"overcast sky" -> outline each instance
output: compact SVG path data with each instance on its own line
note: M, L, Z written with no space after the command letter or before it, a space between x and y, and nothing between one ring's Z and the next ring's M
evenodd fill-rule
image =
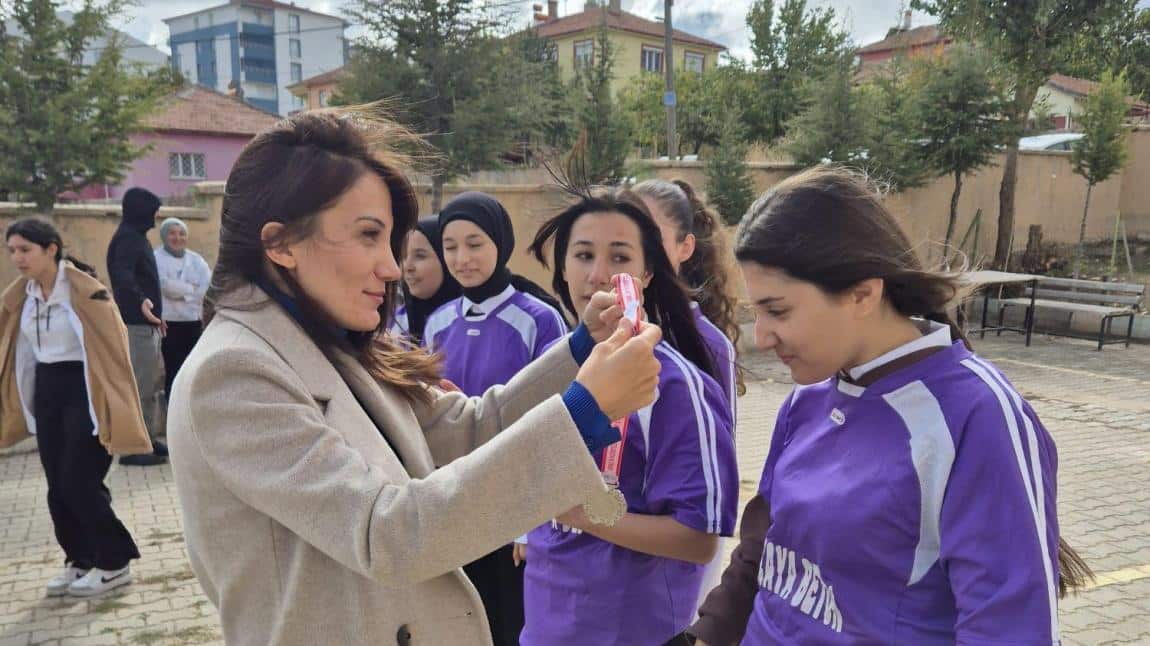
M733 54L743 57L750 56L744 16L753 0L675 0L673 20L678 27L727 45ZM898 23L908 0L809 0L808 5L833 8L855 42L861 45L881 39L889 28ZM138 6L130 9L120 28L138 38L167 52L168 29L162 19L222 4L225 0L137 0ZM623 0L624 9L648 18L663 14L663 0ZM296 0L296 4L323 13L340 14L346 0ZM582 11L585 0L559 0L560 15ZM912 18L912 26L928 24L932 21L928 15L917 13ZM523 19L528 20L533 0L523 0ZM354 26L347 31L350 38L358 35L359 30ZM1140 4L1150 6L1150 0L1143 0ZM534 0L545 6L547 0Z

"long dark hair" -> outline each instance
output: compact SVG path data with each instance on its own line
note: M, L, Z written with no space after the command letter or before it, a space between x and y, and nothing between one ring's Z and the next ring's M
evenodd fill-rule
M57 247L54 258L56 263L66 260L78 269L95 278L97 274L94 267L65 252L65 248L62 237L58 230L49 222L35 218L25 218L14 222L6 229L5 240L9 240L13 235L18 235L46 250L53 244Z
M919 316L951 326L952 336L972 345L945 310L961 293L955 276L926 270L901 227L880 200L879 194L860 174L834 167L817 167L788 178L758 199L746 213L736 233L735 254L738 260L781 269L794 278L816 285L828 294L838 294L866 279L882 278L885 297L902 316ZM1073 548L1059 537L1060 597L1083 586L1094 574Z
M572 228L578 219L591 213L618 213L635 222L639 229L646 269L653 277L644 292L644 306L648 319L662 328L665 339L691 362L712 377L718 378L711 356L695 325L686 288L674 272L664 250L658 226L646 209L640 197L625 189L603 188L588 192L559 214L544 222L529 247L529 252L545 266L553 269L552 285L566 309L578 319L581 314L576 311L563 270ZM552 251L551 261L545 256L548 244Z
M680 267L680 275L691 290L704 316L718 327L737 348L741 332L736 316L737 298L732 289L731 262L729 241L718 214L701 200L688 182L678 179L674 180L650 179L639 183L630 189L637 195L654 200L673 223L676 233L676 242L680 243L691 233L696 241L694 252ZM736 363L736 387L740 395L746 392L743 368Z
M429 395L425 387L438 381L437 361L423 352L402 349L384 333L396 307L397 283L388 283L384 304L380 308L380 325L374 331L337 334L329 316L300 286L291 273L266 259L266 250L305 239L316 233L317 215L338 200L364 173L374 173L387 184L391 197L394 222L389 241L393 252L400 259L405 237L416 222L418 211L415 193L401 170L405 158L393 151L396 146L419 144L413 134L374 114L370 106L356 108L298 113L259 134L244 148L229 174L223 201L218 260L205 301L205 323L214 316L220 297L242 287L271 282L270 267L290 289L302 312L301 325L321 350L330 357L336 347L349 352L377 379L396 387L409 401L425 401ZM283 231L273 240L263 241L260 232L268 222L284 223Z

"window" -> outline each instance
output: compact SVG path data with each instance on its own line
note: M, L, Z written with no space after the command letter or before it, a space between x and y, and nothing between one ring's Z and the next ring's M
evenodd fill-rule
M291 58L301 58L301 41L298 39L289 39L289 50Z
M200 28L200 20L199 16L195 16L193 19L193 25L195 30L201 29Z
M302 81L302 65L299 63L291 63L291 82L298 82Z
M297 110L305 108L305 102L304 98L297 95L293 95L292 100L293 107Z
M556 45L552 44L547 46L546 46L543 52L543 60L547 62L556 62L558 59L558 50Z
M641 52L641 69L650 72L663 72L663 49L647 46L643 46Z
M326 90L320 90L318 93L318 102L320 107L328 107L328 94Z
M289 33L300 33L300 16L295 14L289 14L288 19Z
M574 57L576 69L590 67L593 62L593 40L578 41L574 43Z
M173 153L169 155L169 165L170 177L173 179L206 179L204 154L198 153Z
M693 72L700 75L704 70L705 56L702 54L691 52L686 52L684 59L684 68L686 71Z

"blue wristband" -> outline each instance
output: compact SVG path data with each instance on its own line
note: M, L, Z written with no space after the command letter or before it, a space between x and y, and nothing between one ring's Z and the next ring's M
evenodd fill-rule
M581 366L590 355L596 344L595 340L590 334L586 326L581 322L574 331L569 338L569 348L577 364Z
M611 426L611 422L599 407L592 394L583 386L574 380L562 397L563 401L578 429L588 450L593 453L620 440L621 436L617 429Z

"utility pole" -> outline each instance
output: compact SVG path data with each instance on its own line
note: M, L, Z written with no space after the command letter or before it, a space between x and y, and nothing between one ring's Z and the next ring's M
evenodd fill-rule
M677 98L675 93L674 84L672 8L673 0L665 0L664 26L665 30L665 43L663 60L665 75L665 87L664 104L666 108L668 152L669 159L673 160L678 157L678 144L676 130L676 110Z

